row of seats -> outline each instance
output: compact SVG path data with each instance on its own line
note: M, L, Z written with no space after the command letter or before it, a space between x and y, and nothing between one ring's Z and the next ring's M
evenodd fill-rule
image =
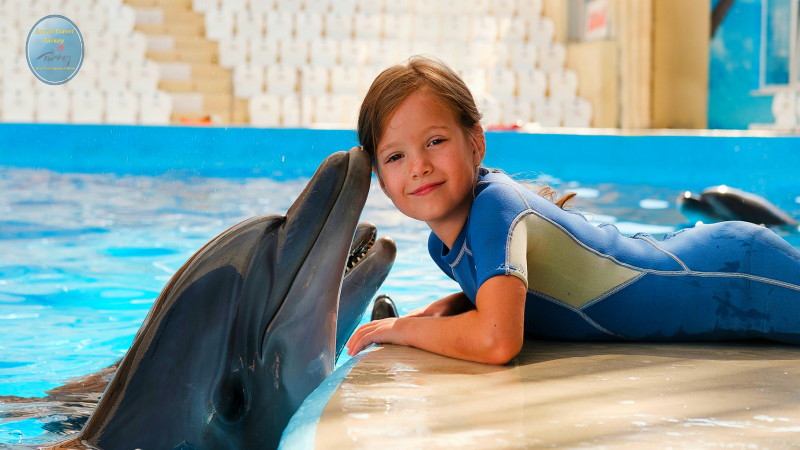
M542 0L472 0L468 2L461 0L193 0L193 7L195 11L204 13L213 10L264 12L278 11L297 12L305 11L323 14L332 13L352 14L357 13L376 13L399 14L409 13L430 14L458 14L467 13L500 16L519 16L528 17L541 15L542 7Z
M792 90L783 90L778 92L774 95L771 108L775 121L775 127L784 130L793 129L800 126L800 92Z
M129 90L135 93L151 92L157 90L160 79L160 70L158 64L151 61L132 63L121 61L100 62L85 59L76 76L64 85L68 90L97 89L106 92L121 90ZM22 88L27 89L44 88L49 87L35 78L25 61L18 60L4 64L0 73L0 85L4 88Z
M172 100L169 94L159 91L139 94L123 90L110 91L106 93L93 89L86 89L71 91L62 89L58 86L39 89L36 95L32 95L29 88L3 89L2 94L2 108L0 108L0 120L4 122L84 123L135 124L169 124L172 112Z
M314 125L353 126L359 104L359 97L343 95L330 95L308 96L287 95L281 96L262 94L250 98L248 106L251 125L263 127L305 127ZM533 101L514 99L499 100L487 98L481 104L485 123L496 124L537 123L545 127L587 127L591 126L592 110L591 104L586 100L578 97L568 100L544 98Z
M284 96L299 93L303 95L343 94L348 95L364 95L370 84L382 68L337 67L330 69L323 67L309 66L299 69L289 66L276 65L264 68L250 65L235 66L233 73L234 96L241 98L249 98L264 93L276 96ZM462 77L475 96L489 95L501 98L518 98L526 100L533 100L547 96L560 99L571 99L576 97L578 85L577 72L567 69L549 73L534 69L518 71L502 68L496 68L491 70L477 69L460 73Z
M236 35L252 39L267 37L275 39L318 39L324 37L336 39L390 39L439 41L445 40L497 42L501 41L514 42L530 41L540 46L552 42L555 30L554 22L549 18L540 16L499 18L477 14L461 15L361 14L331 13L327 14L274 12L264 14L244 12L233 13L225 10L213 10L205 13L206 34L209 39L217 40Z
M58 2L34 2L26 1L22 2L4 0L0 5L0 36L3 35L3 29L14 29L19 39L24 41L34 24L44 17L55 14L63 15L74 22L82 34L105 32L120 34L131 34L134 30L136 19L135 10L130 6L115 1L95 3L91 1L77 0Z
M500 67L521 70L537 67L546 72L562 70L566 59L566 49L563 44L554 43L544 46L538 46L528 42L507 44L466 43L459 41L448 41L437 43L394 40L369 41L363 40L332 40L328 39L275 41L271 40L249 40L242 38L230 38L219 41L219 64L227 68L246 63L267 68L276 64L299 67L308 65L331 68L337 66L386 66L405 60L409 55L420 54L437 56L441 54L450 66L459 70Z

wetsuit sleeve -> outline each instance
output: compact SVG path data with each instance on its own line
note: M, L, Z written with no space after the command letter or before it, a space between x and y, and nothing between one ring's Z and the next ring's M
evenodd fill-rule
M528 238L524 218L527 208L519 193L513 187L494 182L493 185L485 189L476 198L472 208L470 220L470 234L478 288L488 279L500 275L509 275L519 277L528 287L527 270L527 244Z

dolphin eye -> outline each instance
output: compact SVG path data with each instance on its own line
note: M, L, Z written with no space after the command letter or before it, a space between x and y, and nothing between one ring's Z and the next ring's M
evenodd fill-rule
M243 416L247 409L247 396L240 376L233 375L223 379L220 383L214 397L214 401L215 409L219 416L227 422L235 422Z

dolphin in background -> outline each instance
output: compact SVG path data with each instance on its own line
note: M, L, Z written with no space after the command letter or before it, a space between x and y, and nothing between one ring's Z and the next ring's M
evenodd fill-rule
M178 270L159 295L89 420L77 436L50 448L183 448L187 449L276 448L284 428L304 399L333 371L335 359L392 266L397 248L390 239L376 239L376 228L369 224L356 225L369 190L371 171L369 156L358 148L328 156L286 214L254 217L234 226L205 245Z
M782 210L764 198L757 195L723 185L705 188L700 195L687 191L678 196L677 203L680 210L692 223L699 221L704 222L714 222L730 220L739 220L767 226L798 226L798 222Z

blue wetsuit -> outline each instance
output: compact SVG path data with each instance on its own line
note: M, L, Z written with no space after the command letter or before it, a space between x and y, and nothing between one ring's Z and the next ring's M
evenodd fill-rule
M515 275L526 283L525 332L532 336L553 339L586 340L632 339L643 340L710 340L764 338L800 345L800 252L769 229L745 222L723 222L674 232L659 241L646 234L625 237L612 225L594 226L578 213L564 210L502 174L481 170L470 215L451 250L431 232L428 250L439 267L459 284L473 304L480 284L496 275Z

